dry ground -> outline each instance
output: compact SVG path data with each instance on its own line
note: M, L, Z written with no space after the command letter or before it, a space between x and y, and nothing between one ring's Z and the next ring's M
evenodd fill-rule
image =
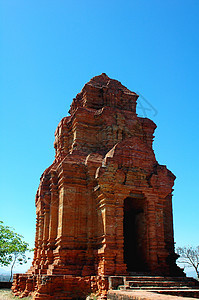
M18 297L14 297L10 289L0 289L0 300L16 300L21 298ZM26 297L24 298L22 299L24 300L32 300L32 297Z

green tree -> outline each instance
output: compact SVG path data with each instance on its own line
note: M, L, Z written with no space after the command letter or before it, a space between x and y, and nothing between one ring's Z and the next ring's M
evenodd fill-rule
M184 246L182 247L178 247L176 250L178 254L179 255L180 255L179 259L179 263L181 263L188 267L193 267L197 275L198 281L199 279L199 246L195 247L189 246Z
M24 241L22 236L14 232L9 226L5 226L1 220L0 222L0 265L3 266L11 266L10 281L12 278L14 265L17 263L21 265L25 263L27 263L27 259L30 259L26 257L26 251L31 251L30 247L29 249L29 244Z

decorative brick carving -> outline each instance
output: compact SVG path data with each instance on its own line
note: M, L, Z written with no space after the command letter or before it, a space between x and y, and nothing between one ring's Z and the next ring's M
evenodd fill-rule
M172 210L172 189L175 177L166 167L158 164L152 147L153 135L156 125L150 119L138 117L136 113L136 103L138 95L130 91L119 82L110 78L104 73L91 79L73 101L69 111L70 115L62 119L55 132L55 159L52 165L42 174L40 183L36 196L36 206L37 222L36 227L35 250L33 264L27 274L14 276L13 293L26 295L30 292L34 293L34 299L69 299L81 297L92 291L97 291L105 298L108 286L107 275L123 275L129 272L146 272L150 274L169 275L183 275L175 263L176 257L174 250Z

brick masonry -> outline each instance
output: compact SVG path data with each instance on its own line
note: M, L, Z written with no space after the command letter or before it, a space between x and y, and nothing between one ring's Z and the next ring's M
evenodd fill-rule
M150 119L138 117L136 111L137 94L129 90L116 80L111 79L104 73L91 79L73 101L69 111L70 115L62 119L56 130L54 146L56 151L54 163L43 172L36 196L36 227L35 248L33 264L29 271L25 274L16 274L13 285L13 290L16 295L26 295L33 291L36 299L71 299L90 292L96 291L105 298L108 286L107 275L124 275L130 272L146 272L151 274L179 276L183 274L175 263L177 256L174 252L172 205L172 194L175 177L164 165L158 165L152 146L156 125ZM73 286L72 292L70 286Z

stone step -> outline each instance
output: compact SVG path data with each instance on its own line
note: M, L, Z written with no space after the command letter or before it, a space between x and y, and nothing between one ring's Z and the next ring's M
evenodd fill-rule
M137 281L127 281L125 284L125 286L129 286L134 287L139 286L137 287L144 286L157 286L161 287L168 286L166 287L174 286L178 287L179 286L192 286L190 287L196 286L196 283L191 281L185 281L187 282L179 281L141 281L143 282Z
M197 281L193 278L187 277L171 277L155 276L125 276L123 277L127 280L125 281L132 281L136 280L137 281L148 281L146 280L153 281L151 280L156 281L163 281L161 280L166 281L164 280L173 281Z
M161 290L159 291L167 290L165 291L170 290L195 290L199 291L199 289L194 289L191 287L184 286L180 287L174 287L176 286L169 287L169 290L168 287L158 287L150 286L152 287L144 286L146 287L141 286L143 287L127 287L126 290L145 290L156 291ZM125 290L125 287L124 288Z
M181 290L181 291L185 290L196 289L199 293L199 282L196 280L192 278L182 277L173 277L153 276L110 276L109 279L110 287L111 289L115 289L119 288L121 290L149 290L147 291L156 290Z

